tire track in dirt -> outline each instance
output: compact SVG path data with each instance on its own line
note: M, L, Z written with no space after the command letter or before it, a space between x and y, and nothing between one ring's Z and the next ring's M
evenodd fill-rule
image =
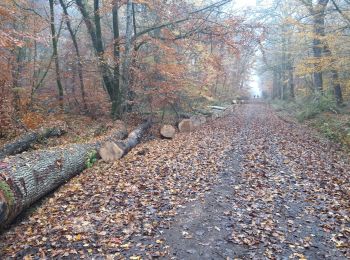
M265 105L249 105L240 110L239 119L241 129L232 139L232 148L225 159L225 169L219 176L219 180L201 201L196 201L189 204L178 214L172 227L164 233L173 259L181 259L327 259L347 259L349 255L349 209L338 193L326 189L324 180L320 176L334 174L333 179L350 167L347 161L341 162L342 153L337 153L327 141L316 139L311 135L310 130L298 125L287 124ZM338 207L332 207L335 201ZM324 171L331 168L332 172ZM348 178L347 174L343 178Z

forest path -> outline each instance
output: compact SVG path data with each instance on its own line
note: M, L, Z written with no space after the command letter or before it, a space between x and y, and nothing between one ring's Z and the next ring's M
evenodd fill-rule
M237 116L242 128L232 139L232 150L228 152L224 168L212 190L206 194L202 200L189 203L175 218L174 225L164 233L172 255L175 259L261 259L265 258L278 259L345 259L350 257L349 245L350 239L349 199L350 192L348 163L343 161L331 148L329 143L317 139L304 127L282 120L272 111L265 106L257 105L246 105Z
M347 154L336 150L336 146L314 134L309 128L282 119L265 104L249 104L239 106L232 115L214 120L191 134L178 134L174 140L155 140L139 145L121 160L111 164L101 162L77 176L56 191L33 210L0 236L0 259L12 257L20 259L58 258L63 259L146 259L158 257L165 259L291 259L343 259L350 258L350 220L349 216L350 202L350 167Z

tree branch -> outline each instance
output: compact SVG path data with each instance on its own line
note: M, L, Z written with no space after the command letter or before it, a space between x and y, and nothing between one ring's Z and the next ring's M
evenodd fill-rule
M190 12L187 16L187 17L174 21L166 23L156 26L149 28L140 32L139 32L133 36L132 41L136 40L139 37L143 35L158 29L160 29L173 25L179 24L184 22L190 20L192 15L206 11L213 8L218 8L232 1L233 0L222 0L220 1L215 3L197 10Z

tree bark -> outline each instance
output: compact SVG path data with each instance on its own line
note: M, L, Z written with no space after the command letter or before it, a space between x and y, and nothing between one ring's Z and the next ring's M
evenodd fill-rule
M97 158L97 152L106 141L115 142L126 136L126 129L122 127L114 131L108 136L100 141L88 144L75 144L63 147L37 151L7 158L6 160L0 161L0 228L6 226L24 209L74 176L82 171L90 165L93 159ZM118 142L118 144L123 144L123 156L131 149L136 146L144 132L150 125L150 121L141 125L129 134L128 138L123 142Z
M102 32L100 19L99 0L94 0L94 21L93 23L82 0L75 0L76 3L83 17L85 24L90 35L91 40L98 60L98 65L102 78L104 84L112 104L111 114L114 119L118 117L117 111L121 111L121 102L119 102L120 98L118 94L119 90L115 90L116 84L114 84L115 80L112 73L104 56L104 48L102 40Z
M99 150L99 154L104 161L107 162L112 162L117 160L121 158L125 155L140 142L140 140L145 131L151 126L151 122L149 119L148 121L142 124L129 134L127 139L126 140L117 142L109 141L103 144Z
M63 135L65 132L65 130L57 128L50 128L48 129L44 129L40 131L27 133L16 140L12 142L7 144L1 149L0 150L0 159L2 159L6 157L7 156L18 154L27 150L31 147L32 144L37 142L43 139L51 137L57 137Z
M126 32L125 36L126 40L125 45L125 49L123 63L122 67L124 88L123 91L123 95L127 101L130 90L130 73L129 68L130 70L131 56L131 49L133 33L133 8L132 0L127 0L126 15Z
M78 70L78 74L80 85L81 94L82 98L83 104L84 109L87 110L86 97L84 80L83 73L83 68L82 61L79 48L77 41L76 36L72 28L71 23L68 12L67 7L64 2L63 0L59 0L61 6L63 10L64 16L65 14L65 19L68 31L69 31L74 48L76 53L77 59Z
M341 86L339 82L339 78L338 71L334 69L331 70L332 77L332 81L334 92L334 94L337 104L340 105L343 103L343 98Z
M120 44L119 40L120 35L119 30L119 12L118 8L119 8L117 1L113 6L112 12L113 26L113 37L114 45L113 43L114 61L114 84L113 93L112 110L112 114L115 117L121 118L122 114L122 110L121 106L122 102L122 96L120 88Z
M56 34L55 23L54 4L54 0L49 0L50 10L50 22L51 34L53 51L53 55L55 62L56 80L58 91L58 98L61 108L63 108L63 100L64 96L62 83L61 80L61 74L59 62L58 51L58 37Z
M96 149L96 144L77 144L64 148L38 151L24 155L19 155L12 157L5 162L0 162L0 227L6 225L12 220L24 209L40 198L56 188L79 172L86 168L86 162L88 159L88 154Z
M343 98L341 86L340 84L338 71L334 68L331 68L330 73L331 71L331 75L333 88L334 97L338 105L342 104L343 100ZM325 55L332 58L331 59L332 63L335 61L335 58L334 58L330 49L328 43L325 43L324 50Z
M317 4L313 9L312 11L314 31L313 48L313 50L314 58L319 59L322 57L323 49L322 40L321 42L321 37L325 36L325 10L329 1L330 0L319 0ZM314 85L316 92L322 93L323 91L323 74L320 70L316 64L315 68L314 77Z

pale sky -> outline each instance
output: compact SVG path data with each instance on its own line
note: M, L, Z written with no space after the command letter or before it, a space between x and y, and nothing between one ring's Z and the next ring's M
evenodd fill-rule
M250 80L249 84L250 88L250 92L252 96L256 96L257 94L260 98L262 95L261 90L259 87L259 82L258 84L259 78L254 74L252 74ZM254 7L256 4L256 0L234 0L234 8L239 8Z
M256 5L256 0L233 0L231 4L230 3L230 8L233 8L234 10L241 11L245 11L243 10L249 7L255 7ZM259 95L261 98L261 90L259 87L259 79L257 75L256 76L253 70L248 84L250 87L250 89L249 90L251 95L254 96Z

